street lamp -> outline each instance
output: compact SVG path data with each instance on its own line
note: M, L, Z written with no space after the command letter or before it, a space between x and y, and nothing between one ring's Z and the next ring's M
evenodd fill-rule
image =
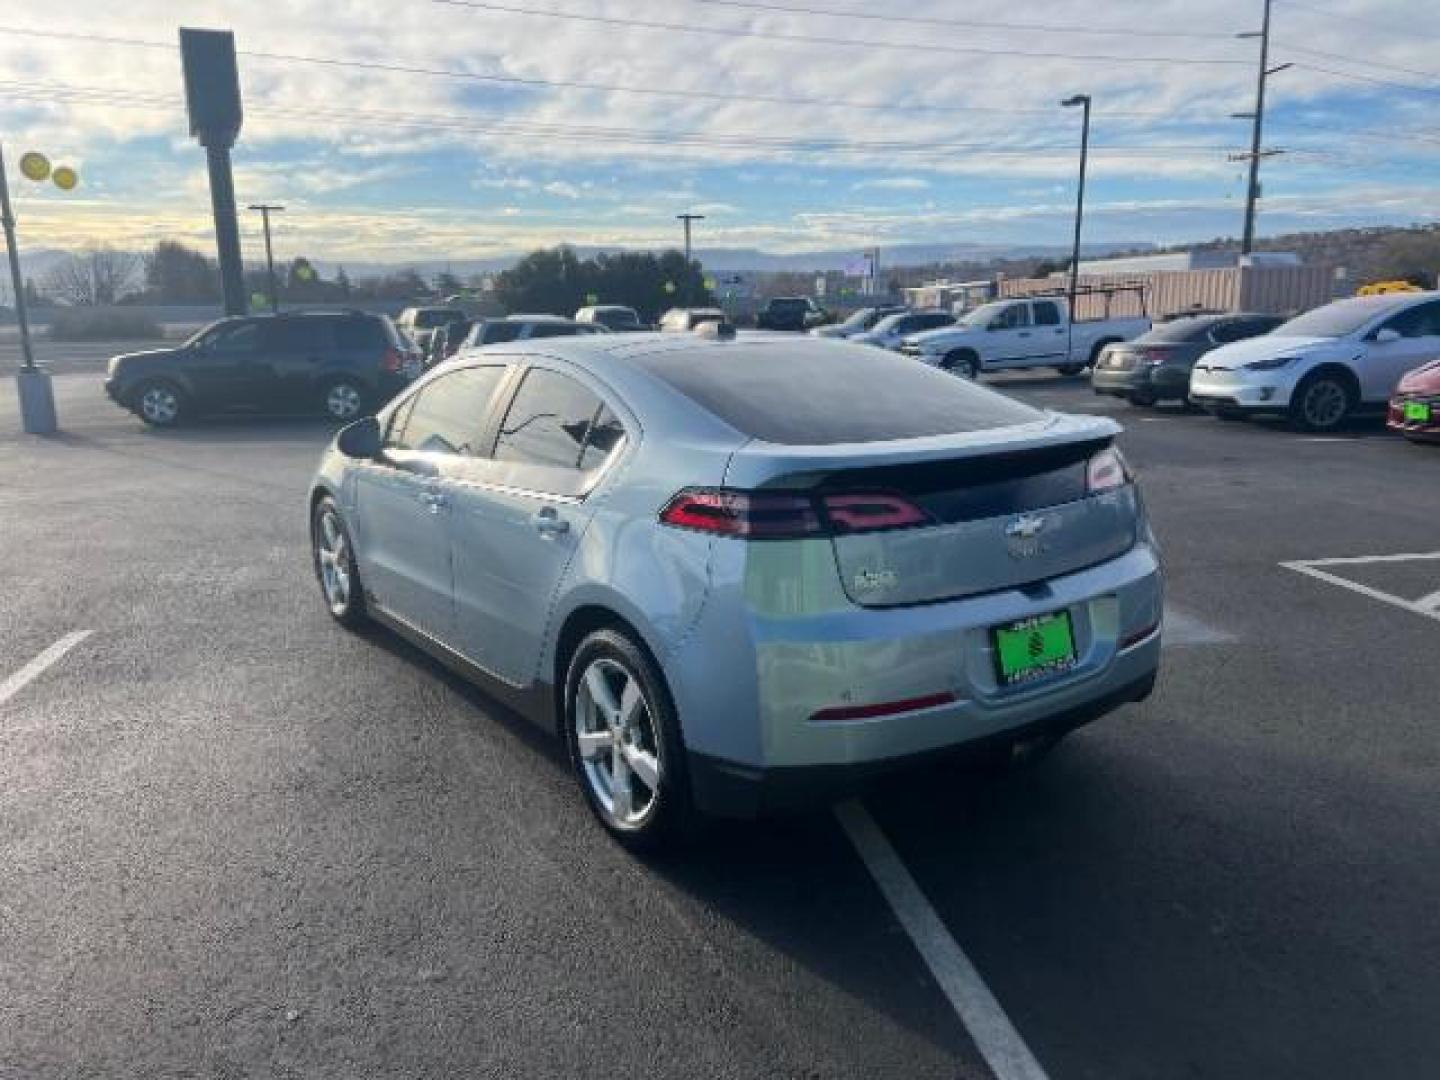
M704 220L704 216L687 212L677 215L677 220L683 221L684 229L684 255L685 261L684 300L687 307L693 305L693 298L690 284L691 278L690 270L692 243L692 222Z
M58 428L50 376L36 366L30 337L25 293L19 259L14 215L11 204L2 146L0 146L0 222L6 241L23 361L17 380L23 431L34 434L51 434ZM38 183L50 180L63 191L72 190L79 182L78 173L68 165L52 169L50 162L42 153L30 152L21 157L21 172L26 178Z
M274 266L271 237L270 213L284 211L284 206L269 204L251 204L248 208L253 211L258 211L262 214L271 314L278 314L278 292Z
M1075 316L1075 301L1077 292L1088 148L1092 99L1088 94L1077 94L1060 102L1063 107L1083 106L1083 119L1078 188L1068 294L1069 320L1073 323Z

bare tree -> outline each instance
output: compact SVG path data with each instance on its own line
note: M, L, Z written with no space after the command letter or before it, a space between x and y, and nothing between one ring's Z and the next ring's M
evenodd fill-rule
M139 279L142 261L136 254L117 250L106 246L98 246L67 258L56 264L46 277L47 290L57 299L75 306L102 306L114 304L135 290Z

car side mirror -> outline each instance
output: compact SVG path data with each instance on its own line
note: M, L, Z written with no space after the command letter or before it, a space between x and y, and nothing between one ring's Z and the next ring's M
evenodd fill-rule
M372 460L378 457L382 448L382 435L380 423L375 417L367 417L352 423L341 430L336 439L336 449L346 457L359 460Z
M1391 343L1400 340L1402 336L1400 333L1392 328L1382 328L1375 333L1374 340L1376 343L1383 344Z

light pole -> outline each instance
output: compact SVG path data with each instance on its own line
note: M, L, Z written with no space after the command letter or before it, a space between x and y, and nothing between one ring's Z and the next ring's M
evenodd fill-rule
M284 211L284 206L272 204L252 204L247 208L261 213L262 217L267 266L268 284L272 314L278 313L278 292L274 266L271 236L270 214Z
M1068 294L1069 322L1073 323L1075 316L1075 304L1078 282L1085 188L1092 99L1088 94L1077 94L1060 102L1063 107L1083 106L1083 121L1076 209Z
M0 147L0 222L6 241L23 362L17 376L17 382L23 431L34 434L51 434L58 429L51 376L36 365L30 336L24 284L19 261L16 229L2 147ZM49 179L62 190L69 191L78 184L78 174L70 166L62 166L52 171L49 160L42 154L31 152L21 157L21 173L36 183Z
M704 220L704 216L687 212L677 215L677 220L683 221L684 231L684 254L685 262L684 299L686 307L693 306L693 297L690 283L691 279L692 222Z

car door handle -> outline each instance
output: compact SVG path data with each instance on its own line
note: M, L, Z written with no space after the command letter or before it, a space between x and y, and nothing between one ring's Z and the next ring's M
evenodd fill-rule
M450 497L445 493L435 490L425 490L420 493L419 501L429 509L432 514L439 514L450 506Z
M544 507L535 513L532 518L532 523L538 532L548 535L560 535L568 532L570 526L568 520L560 516L557 510L552 507Z

